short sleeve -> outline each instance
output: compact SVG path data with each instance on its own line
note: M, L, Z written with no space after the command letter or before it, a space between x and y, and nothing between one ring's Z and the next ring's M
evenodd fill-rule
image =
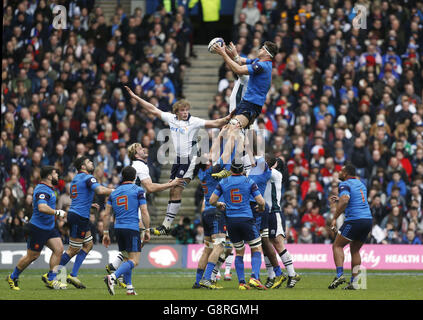
M141 187L138 191L137 195L138 203L139 206L142 205L146 204L145 193L143 189L142 191Z
M253 64L254 62L258 61L257 57L256 59L246 59L246 64L249 65Z
M264 70L264 69L263 65L259 62L255 62L252 64L247 65L247 68L250 75L259 74L263 72Z
M39 204L43 203L48 204L49 198L50 200L50 195L46 192L40 192L35 195L36 202Z
M175 116L174 114L167 112L162 112L161 115L161 119L166 122L168 123L172 122Z
M196 117L191 117L192 121L192 126L195 128L204 128L205 126L205 122L207 122L203 119Z
M219 197L223 194L223 190L220 184L220 182L216 187L216 188L213 193L217 195Z
M87 188L93 190L94 190L99 186L101 185L99 184L94 176L89 176L89 177L86 181Z
M257 185L257 184L253 182L251 185L250 189L250 193L254 198L259 195L261 195L261 194Z
M350 197L350 192L351 192L350 188L347 184L343 183L342 182L339 186L339 197L342 197L340 196L346 195Z

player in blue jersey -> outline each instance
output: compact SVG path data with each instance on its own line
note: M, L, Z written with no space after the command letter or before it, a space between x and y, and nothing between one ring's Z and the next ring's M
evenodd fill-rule
M103 239L103 243L107 248L110 244L110 239L108 230L111 210L115 215L115 223L114 227L117 239L119 250L124 256L125 262L121 264L117 270L104 278L108 290L111 295L115 295L114 288L118 278L123 275L127 290L127 295L137 295L132 284L132 270L138 265L141 251L141 241L140 223L143 230L143 243L148 242L150 238L149 228L150 226L150 219L145 198L145 192L143 188L134 183L136 176L136 169L131 166L127 166L122 171L122 184L113 191L107 201L106 210L103 220L105 231ZM138 211L141 210L141 220L139 217Z
M240 57L236 49L232 42L228 48L224 44L221 48L218 44L214 44L213 48L217 54L221 55L223 59L233 72L239 76L246 75L250 76L248 82L246 91L240 103L236 108L234 118L230 121L228 131L228 142L225 147L222 157L225 161L229 158L235 145L239 148L243 148L243 137L240 133L242 129L247 127L253 123L255 119L259 116L266 99L267 94L271 86L272 72L272 61L278 51L277 45L267 40L260 49L256 59L248 59Z
M63 244L58 230L55 224L55 216L64 217L66 212L62 210L56 210L56 196L54 187L58 182L58 171L52 166L45 166L41 168L40 176L42 182L36 186L33 195L33 214L27 226L28 235L27 236L27 253L18 262L12 274L8 275L7 280L12 290L20 290L18 283L19 275L34 261L38 258L43 247L47 246L52 252L49 263L50 271L42 276L42 279L48 288L53 289L66 289L67 286L56 279L57 269L63 249Z
M216 206L220 197L223 195L224 202L226 206L226 224L231 242L233 243L236 251L235 266L239 282L239 290L245 290L250 289L250 286L264 291L267 288L259 281L260 268L262 260L261 256L262 252L260 232L258 230L249 204L251 195L257 203L260 211L264 211L265 207L265 202L256 185L251 179L243 176L244 167L242 163L240 165L235 159L232 160L231 169L232 175L227 178L221 180L218 184L209 201L212 206ZM252 275L247 286L245 281L243 256L245 251L245 241L250 245L251 253Z
M202 212L202 222L204 230L204 241L205 247L199 261L196 273L196 280L192 288L195 289L203 287L209 289L221 289L212 279L213 273L220 257L224 252L224 248L226 235L225 230L225 221L224 216L221 211L224 210L225 204L219 201L216 206L212 206L209 202L210 198L218 183L218 181L211 176L213 168L210 161L207 160L207 155L204 155L199 167L198 177L202 184L204 195L204 209Z
M350 283L344 289L353 290L357 288L358 273L361 263L361 257L359 251L372 228L372 216L367 199L367 189L364 183L360 179L356 177L356 171L354 166L350 164L346 164L342 169L339 175L341 182L338 187L338 195L332 195L330 198L331 206L336 206L336 211L331 223L331 229L336 232L336 220L344 211L345 219L343 224L340 228L333 244L333 254L336 267L336 276L329 286L329 289L334 289L346 281L343 273L344 253L343 248L350 243L351 263L352 275Z
M63 253L59 265L64 266L76 255L75 262L72 271L67 277L67 282L79 289L84 289L85 287L77 277L79 269L87 255L93 246L93 240L89 226L90 210L95 193L101 195L109 195L113 190L100 185L92 174L94 170L94 164L87 156L77 158L74 162L74 166L78 172L75 176L70 185L70 192L71 204L68 213L67 219L70 228L69 245L67 251Z

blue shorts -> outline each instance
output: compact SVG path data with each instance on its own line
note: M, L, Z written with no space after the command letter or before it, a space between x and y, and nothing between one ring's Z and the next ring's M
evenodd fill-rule
M286 238L285 231L284 233L285 227L285 217L283 213L279 211L274 211L269 213L268 225L269 229L269 238L275 238L279 235L281 235L285 238Z
M141 252L141 243L140 232L131 229L115 228L115 233L117 240L119 251L134 252Z
M27 227L28 234L27 243L27 249L40 252L43 248L49 239L54 238L60 238L60 234L57 228L55 228L48 230L42 229L37 227L31 223L29 223Z
M214 208L210 208L202 212L202 223L204 230L204 236L210 237L211 236L215 234L222 233L226 233L225 220L224 214L223 212L219 214L218 210Z
M70 234L70 238L74 238L83 239L86 237L86 233L90 230L89 221L89 219L81 216L73 212L68 212L67 218L68 224L69 222Z
M261 231L268 228L269 224L269 208L266 204L265 206L265 210L264 212L260 212L255 209L255 208L257 205L257 203L255 202L250 202L250 206L254 217L255 218L257 227L259 231Z
M345 221L338 231L342 236L349 240L354 241L358 241L363 243L367 240L368 235L372 229L373 224L372 219L359 219L353 220Z
M226 223L229 236L232 243L237 243L243 241L248 242L256 239L260 237L260 234L257 228L256 223L254 218L234 218L226 217Z
M249 120L249 124L247 125L251 125L254 121L260 114L262 110L262 106L260 106L245 100L241 100L241 101L235 110L235 115L239 115L240 114L245 116Z

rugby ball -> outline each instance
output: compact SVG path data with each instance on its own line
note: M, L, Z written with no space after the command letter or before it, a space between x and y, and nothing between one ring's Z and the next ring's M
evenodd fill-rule
M209 42L208 47L208 51L211 53L215 54L215 52L212 47L213 47L213 45L217 43L219 45L222 47L224 44L224 40L222 38L218 37L213 39Z

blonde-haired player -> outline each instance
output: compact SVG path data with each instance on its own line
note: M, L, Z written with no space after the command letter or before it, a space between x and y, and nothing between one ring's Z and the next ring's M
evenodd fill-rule
M220 128L229 122L230 115L220 119L212 120L206 120L189 115L190 103L184 99L177 101L172 108L173 113L163 112L152 104L134 94L130 88L125 86L131 98L137 100L144 110L168 123L171 131L171 136L176 154L176 158L172 167L170 179L182 178L186 185L195 177L194 170L197 163L197 157L194 153L194 146L197 140L198 135L200 128ZM181 206L181 199L184 186L177 185L170 188L170 195L167 209L166 216L161 226L151 229L155 235L165 235L169 233L171 225Z

